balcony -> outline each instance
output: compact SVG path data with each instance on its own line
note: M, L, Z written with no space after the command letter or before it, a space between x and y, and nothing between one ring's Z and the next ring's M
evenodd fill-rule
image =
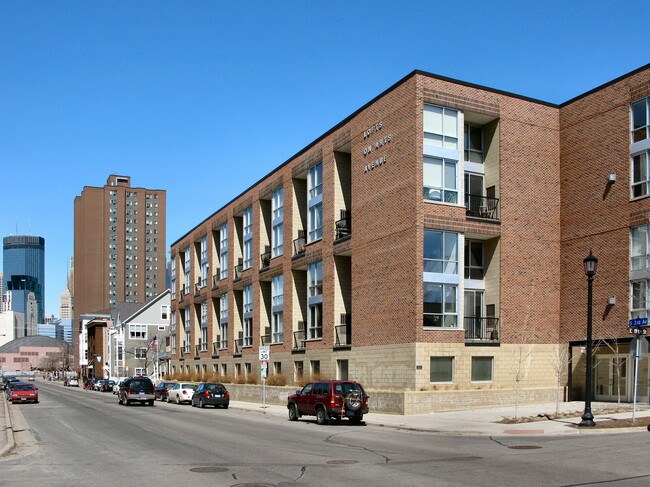
M179 350L179 360L184 360L184 357L185 353L183 348L182 348L180 349Z
M243 271L243 259L240 258L238 263L239 264L234 267L234 280L236 281L241 279Z
M499 343L499 318L495 317L464 317L465 341L467 343Z
M293 350L296 351L301 351L305 350L306 335L306 331L304 330L300 330L293 333L294 337L294 346Z
M335 222L335 240L344 239L342 238L350 237L352 233L351 222L351 212L345 210L341 210L341 219Z
M261 269L269 268L270 264L271 256L271 251L269 250L267 251L266 251L260 255L261 261Z
M221 337L217 336L217 341L213 342L212 345L212 358L219 358L220 338Z
M260 342L261 346L267 346L271 344L271 335L262 335L260 338Z
M194 296L197 297L199 296L202 285L200 278L195 285L195 287Z
M244 344L244 340L243 338L239 338L234 341L234 346L235 348L233 356L241 356L242 354L242 349Z
M195 359L199 359L200 357L201 347L200 343L199 345L195 345L195 353L194 357Z
M335 326L336 340L334 348L348 348L352 345L351 324L351 314L347 313L348 314L341 314L341 325Z
M499 202L499 198L490 198L482 196L469 194L465 193L465 197L466 215L473 218L478 218L488 220L498 221L499 217L498 206Z
M184 297L186 293L185 290L185 286L182 286L182 287L180 291L179 298L179 302L182 303L184 301Z
M212 277L212 290L215 290L219 288L220 272L220 268L217 268L216 272Z
M306 239L306 233L303 229L298 232L298 238L293 241L294 249L294 257L301 255L305 253L307 240Z

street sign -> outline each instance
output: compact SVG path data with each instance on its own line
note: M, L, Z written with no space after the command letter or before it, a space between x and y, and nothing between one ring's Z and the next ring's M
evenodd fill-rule
M629 329L629 333L631 334L638 335L647 335L647 328L635 327L630 327Z
M264 361L268 361L270 358L270 347L268 346L260 346L259 349L259 360Z
M648 319L647 317L645 318L640 318L630 319L629 322L629 327L643 327L648 326Z

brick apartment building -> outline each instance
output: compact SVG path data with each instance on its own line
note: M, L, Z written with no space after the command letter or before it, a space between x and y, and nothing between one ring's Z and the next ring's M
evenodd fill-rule
M83 317L98 310L109 310L118 302L144 302L166 290L166 191L132 186L130 176L110 175L103 187L85 186L81 194L74 200L74 260L73 281L74 317L73 326L75 363L80 369L89 365L83 331Z
M650 65L560 105L545 102L418 71L410 73L171 244L171 371L260 377L259 346L270 346L269 375L283 375L290 385L318 375L363 381L379 409L408 413L482 405L556 399L559 373L562 395L578 399L583 394L587 280L582 265L591 248L600 261L594 283L594 337L598 339L595 392L598 399L612 399L614 372L628 353L628 319L647 314L646 283L650 276L649 245L644 241L650 228L648 102L650 91ZM639 399L647 401L648 358L639 369L647 387L639 391ZM630 376L627 372L623 400L631 400Z

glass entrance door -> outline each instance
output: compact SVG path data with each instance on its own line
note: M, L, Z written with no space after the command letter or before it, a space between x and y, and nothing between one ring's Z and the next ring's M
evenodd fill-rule
M629 355L597 355L595 362L595 392L594 397L596 401L618 401L620 396L621 402L628 402L631 398L631 383L628 383L628 370L634 365Z

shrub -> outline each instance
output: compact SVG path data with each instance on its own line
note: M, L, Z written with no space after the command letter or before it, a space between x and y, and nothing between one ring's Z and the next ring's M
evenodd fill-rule
M274 374L268 377L267 380L267 384L270 386L284 386L287 384L287 380L285 376L284 375L280 373L281 374Z

